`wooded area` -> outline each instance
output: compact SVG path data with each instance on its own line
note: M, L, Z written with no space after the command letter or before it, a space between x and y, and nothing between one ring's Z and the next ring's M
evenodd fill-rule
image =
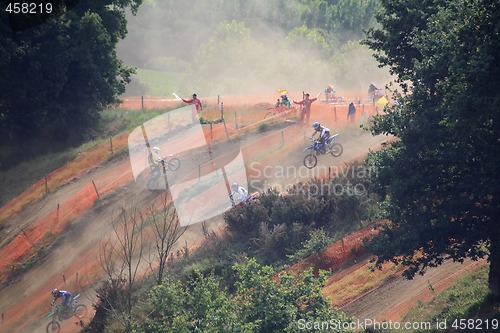
M242 0L145 1L139 0L76 1L70 0L55 4L50 14L30 15L4 11L0 12L0 28L2 35L0 46L0 127L5 137L0 146L1 168L5 169L34 155L57 151L99 135L99 114L102 109L117 102L118 95L124 93L135 67L157 69L167 72L175 72L182 88L178 93L191 94L194 88L211 94L256 90L261 83L276 79L277 84L284 85L293 77L301 78L305 82L314 68L326 78L339 61L334 56L342 45L351 40L359 40L372 22L377 1L282 0L278 1ZM275 40L260 30L264 24L266 32L276 32L280 40ZM145 19L131 19L136 12ZM116 55L120 44L120 58ZM276 45L269 51L268 44Z
M417 1L383 0L384 11L377 17L383 28L370 30L365 42L377 52L379 61L397 74L403 93L398 103L385 116L376 118L372 133L390 133L400 139L387 148L371 156L370 163L380 171L377 180L378 192L385 200L387 217L393 223L383 227L383 236L373 242L372 248L378 256L377 264L387 261L401 262L410 267L406 274L411 277L441 263L448 258L460 261L467 257L474 259L488 256L490 264L489 288L497 301L500 296L500 231L498 219L500 215L500 114L499 110L500 66L500 2L491 0L441 1Z

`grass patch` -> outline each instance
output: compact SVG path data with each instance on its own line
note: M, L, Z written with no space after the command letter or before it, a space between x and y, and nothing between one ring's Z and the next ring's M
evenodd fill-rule
M183 82L186 75L177 73L146 69L137 68L137 78L141 85L145 87L148 95L157 96L165 96L165 95L173 97L172 92L179 92L179 86L178 82Z
M353 272L338 281L334 282L323 288L323 296L330 298L331 303L336 306L341 305L348 301L356 298L372 289L381 285L386 281L392 278L400 271L402 267L389 263L384 264L382 270L376 270L371 273L369 266L372 264L366 263Z
M22 163L13 168L0 172L0 187L2 190L0 193L0 206L2 206L24 191L37 181L41 179L54 170L60 167L77 156L79 150L72 150L59 153L55 153L35 158L30 161Z
M49 154L42 156L36 157L29 161L20 164L10 169L0 172L0 187L2 190L0 193L0 206L3 206L11 200L27 189L36 182L52 172L66 164L82 153L86 152L101 144L106 143L109 138L133 129L146 121L169 111L171 109L155 109L142 112L118 109L106 109L101 112L102 121L96 133L95 138L84 143L77 147L62 152ZM78 173L78 170L73 170L72 172Z
M447 326L450 329L455 320L480 318L485 319L500 319L500 311L490 311L492 308L488 286L488 279L489 265L485 265L479 269L469 273L461 278L454 284L445 290L436 297L427 303L421 302L410 310L403 320L406 322L421 322L426 321L432 323L434 329L430 331L426 330L425 332L440 332L436 328L436 322L442 322L446 320ZM497 330L486 330L484 324L481 332L497 332ZM411 330L410 332L424 332L423 330ZM463 329L459 332L465 332Z

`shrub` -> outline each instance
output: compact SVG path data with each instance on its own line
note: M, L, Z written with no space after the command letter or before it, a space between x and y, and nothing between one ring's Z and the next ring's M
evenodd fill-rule
M306 182L297 184L288 190L288 194L280 194L275 189L271 189L261 195L258 200L242 206L233 208L224 215L225 220L232 237L249 249L248 255L257 255L262 262L268 263L274 260L290 257L295 258L294 252L298 251L296 259L330 241L328 235L356 229L361 218L370 218L369 214L373 214L373 201L369 196L370 182L361 173L357 174L353 172L332 180L312 179ZM323 234L317 229L324 229ZM306 243L312 236L311 243ZM354 185L358 186L357 190Z

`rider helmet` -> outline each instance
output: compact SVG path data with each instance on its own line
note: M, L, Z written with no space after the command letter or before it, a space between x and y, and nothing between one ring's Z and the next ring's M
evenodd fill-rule
M153 148L153 151L157 152L160 151L160 148L156 146Z
M319 122L314 122L312 126L315 130L318 130L320 126Z
M55 289L50 293L55 296L58 294L59 290L57 288Z
M236 183L233 183L231 186L231 187L233 191L237 191L239 187L240 186Z

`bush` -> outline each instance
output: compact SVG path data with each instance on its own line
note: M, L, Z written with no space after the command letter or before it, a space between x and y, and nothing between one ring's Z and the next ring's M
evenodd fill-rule
M96 290L98 301L93 306L95 310L95 314L90 323L82 332L102 333L105 332L106 325L111 319L115 317L115 311L120 309L124 303L121 295L125 292L125 281L114 279L112 280L106 280L101 287Z
M373 214L373 201L369 195L370 184L368 179L361 174L349 173L344 177L340 177L333 180L314 179L294 185L285 195L278 193L275 189L271 189L261 195L258 200L242 206L233 208L224 215L229 230L235 241L239 242L249 249L248 255L256 255L261 262L268 263L288 257L297 258L304 256L315 248L322 247L331 240L329 234L341 233L356 229L361 219L370 218L369 214Z
M322 229L315 229L317 230L312 230L310 234L310 238L303 242L300 249L288 257L292 262L296 262L304 259L316 253L321 251L333 242L332 238Z
M259 132L262 133L268 131L270 127L269 124L265 123L264 123L260 125L258 129Z

